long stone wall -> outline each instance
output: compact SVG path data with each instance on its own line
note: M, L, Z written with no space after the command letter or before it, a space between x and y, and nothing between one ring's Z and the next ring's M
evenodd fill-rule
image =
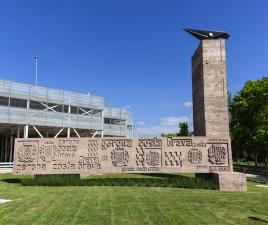
M96 139L88 138L65 138L51 139L47 138L41 139L16 139L15 143L14 160L14 167L13 169L15 174L31 174L35 175L42 174L79 174L82 176L99 173L197 173L211 173L232 172L232 165L230 141L229 138L201 137L174 137L172 138L101 138Z

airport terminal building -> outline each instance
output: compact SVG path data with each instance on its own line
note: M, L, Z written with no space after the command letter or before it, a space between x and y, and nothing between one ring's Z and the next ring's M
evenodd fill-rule
M133 136L133 119L130 115L128 109L121 108L106 107L104 103L104 97L96 96L61 90L25 84L4 80L0 80L0 168L12 167L13 157L14 138L18 137L29 138L43 138L48 137L52 138L67 137L124 137Z

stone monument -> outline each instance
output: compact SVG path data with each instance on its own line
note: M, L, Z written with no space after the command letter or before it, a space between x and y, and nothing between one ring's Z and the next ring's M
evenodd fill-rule
M207 31L209 37L205 39L204 35L200 36L201 41L192 58L192 85L193 107L194 136L229 136L229 124L227 102L226 68L225 42L224 38L228 38L230 36L215 36L215 32ZM186 29L187 32L196 34L201 31ZM209 34L213 35L210 38Z
M229 35L221 32L186 30L199 38L201 42L192 59L193 73L193 93L194 137L132 138L118 138L114 137L104 138L64 138L16 139L15 144L13 173L18 174L44 175L49 174L77 174L83 176L100 173L196 173L196 176L213 180L217 183L220 190L233 191L246 191L246 182L245 175L233 172L232 162L231 145L229 136L226 81L225 54L224 41Z
M216 136L225 137L229 137L229 118L227 102L227 90L226 67L226 61L225 40L229 38L229 34L225 32L184 29L186 31L201 41L192 58L192 85L193 107L194 136L207 136L211 137ZM219 175L211 174L207 175L201 174L196 175L200 177L211 177L219 182L220 189L232 190L246 190L246 178L244 174L238 173L234 173L231 167L231 173L227 173Z
M174 137L152 138L112 138L50 138L16 139L13 172L16 174L31 174L35 175L46 174L79 174L83 176L99 173L197 173L223 172L232 170L231 160L230 139L211 137Z

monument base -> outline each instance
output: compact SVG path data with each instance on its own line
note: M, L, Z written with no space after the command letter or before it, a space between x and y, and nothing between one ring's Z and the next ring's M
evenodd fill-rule
M219 173L221 174L215 173L199 173L195 174L196 178L207 179L205 180L209 179L216 183L220 191L226 191L243 192L247 191L247 188L246 175L242 173L233 172L229 172L227 173Z

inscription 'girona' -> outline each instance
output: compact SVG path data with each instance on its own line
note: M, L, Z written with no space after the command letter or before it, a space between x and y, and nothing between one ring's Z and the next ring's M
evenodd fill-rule
M118 139L120 140L112 139L106 139L102 140L102 148L117 147L123 148L124 147L132 147L132 140L130 139Z

